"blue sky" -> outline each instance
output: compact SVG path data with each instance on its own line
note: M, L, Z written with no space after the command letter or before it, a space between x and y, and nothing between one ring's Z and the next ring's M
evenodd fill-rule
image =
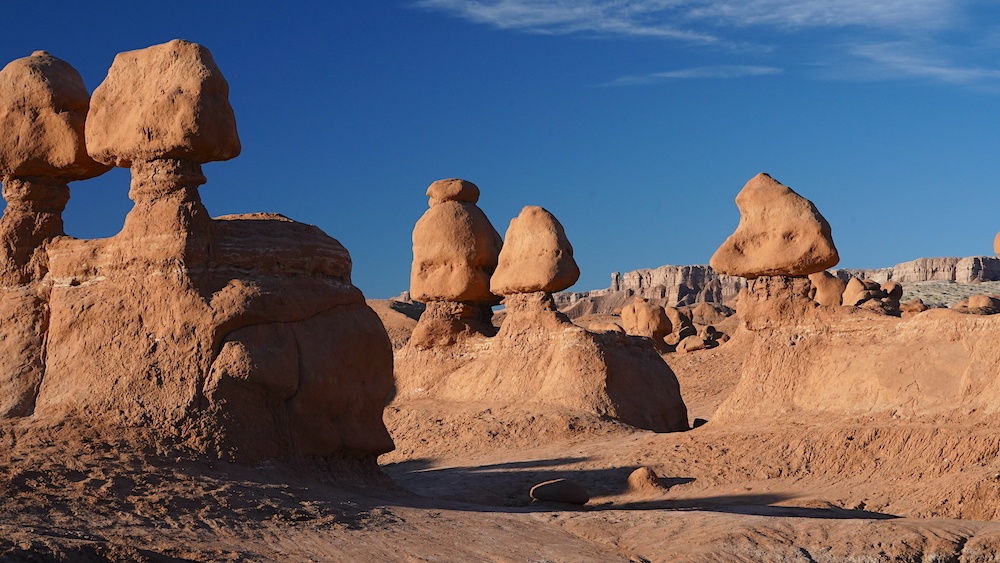
M670 264L703 264L739 222L733 198L748 179L764 170L814 202L831 224L843 267L878 267L919 257L991 254L1000 184L1000 3L971 0L553 0L336 0L286 6L261 2L87 3L38 1L6 13L0 55L4 63L42 48L76 66L91 91L101 82L116 53L181 38L208 46L228 81L244 152L234 160L206 165L202 196L212 215L270 210L320 227L347 246L354 258L354 282L370 297L388 297L408 288L411 228L426 208L425 188L436 178L463 177L481 186L481 206L501 234L524 205L543 205L561 219L584 274L574 290L607 287L610 272ZM77 237L107 237L118 231L129 208L127 171L117 169L95 180L73 183L66 232Z

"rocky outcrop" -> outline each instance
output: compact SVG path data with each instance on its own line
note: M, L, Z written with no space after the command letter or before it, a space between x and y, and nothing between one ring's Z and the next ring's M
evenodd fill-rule
M502 240L487 217L477 205L480 190L473 184L459 178L435 181L428 188L429 208L418 221L413 232L413 257L409 291L412 299L419 302L446 301L476 304L494 304L500 301L490 290L490 279L497 267Z
M687 413L676 377L648 340L615 332L593 333L575 326L559 312L548 294L539 292L509 296L505 300L507 313L498 333L492 337L477 335L452 346L422 348L409 344L397 352L395 361L396 393L393 404L400 406L409 401L428 399L466 403L484 403L499 408L505 405L540 406L539 413L563 409L617 420L630 425L656 431L675 431L688 429Z
M713 422L728 424L811 424L819 415L832 414L844 420L854 418L866 425L879 416L899 422L922 422L968 426L983 423L994 424L1000 401L1000 352L995 345L995 336L1000 328L1000 317L967 315L948 309L932 309L900 319L850 307L812 309L804 308L781 316L778 322L762 323L757 320L749 322L750 351L744 362L740 381L716 412Z
M270 213L210 218L197 189L205 180L200 164L237 155L239 147L222 77L205 48L191 43L176 41L119 56L91 104L85 133L97 148L90 153L96 160L131 167L133 207L120 233L107 239L79 240L57 235L35 249L48 265L41 278L9 289L26 297L8 315L31 320L42 343L23 357L3 359L0 395L8 397L10 376L36 365L42 379L23 409L5 413L48 428L82 423L154 452L192 451L243 462L272 458L352 458L374 463L375 456L393 447L380 415L392 385L392 348L380 321L351 282L351 259L345 248L318 229ZM17 331L5 324L5 336Z
M673 331L673 326L663 307L641 299L635 299L621 310L621 325L627 334L650 338L657 344L662 343L665 337Z
M609 288L582 292L567 292L555 294L555 299L560 309L572 318L590 314L607 314L617 312L635 296L666 307L687 306L702 302L721 303L733 300L747 283L744 278L718 274L707 265L678 266L666 265L657 268L637 270L623 273L615 272L611 274L611 284Z

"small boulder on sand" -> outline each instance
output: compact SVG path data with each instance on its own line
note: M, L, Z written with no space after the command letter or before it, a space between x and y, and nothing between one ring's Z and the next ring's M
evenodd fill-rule
M650 492L662 490L662 486L657 475L652 469L643 466L636 469L628 476L627 483L628 489L632 492Z
M507 295L518 293L546 292L553 293L567 289L579 280L580 270L573 257L573 249L562 226L550 212L538 206L525 206L517 217L511 220L499 256L498 265L490 281L491 292L497 295Z
M531 488L530 493L530 497L536 501L564 503L578 505L584 505L590 500L590 496L586 489L577 483L567 479L555 479L538 484Z
M710 260L711 268L720 273L748 278L767 276L781 276L802 277L827 269L837 264L839 256L833 242L830 225L811 202L762 172L750 180L735 198L741 217L737 229L720 247Z
M692 352L706 349L708 347L705 340L700 335L693 335L684 338L677 344L676 351L682 353Z

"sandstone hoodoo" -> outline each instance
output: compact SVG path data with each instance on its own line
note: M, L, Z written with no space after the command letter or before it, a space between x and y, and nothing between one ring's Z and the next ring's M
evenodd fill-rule
M84 132L90 97L78 72L67 63L42 50L8 64L0 73L0 147L0 180L3 184L3 197L7 204L0 222L0 315L3 333L0 343L0 418L30 415L44 372L45 327L49 324L48 289L42 282L49 270L48 245L54 238L64 235L62 213L69 199L68 182L97 176L110 169L90 158L86 151Z
M496 331L490 322L491 306L499 303L500 299L490 291L490 279L496 269L503 242L490 221L477 205L481 190L474 184L460 178L434 181L428 188L429 208L418 221L412 234L413 252L409 293L413 300L428 305L409 341L414 345L426 347L451 344L471 334L491 334Z
M471 308L494 302L493 292L462 292L474 285L465 282L447 293L431 283L435 270L454 258L454 266L447 266L448 273L466 267L465 281L492 272L483 256L462 250L489 251L502 248L499 243L476 249L469 223L438 222L433 210L448 204L470 206L481 214L471 201L458 202L448 199L456 195L475 200L479 193L453 180L433 184L428 191L432 207L415 226L411 296L429 301L408 343L395 356L396 395L394 405L402 409L407 401L428 399L462 403L487 403L501 407L537 404L539 413L556 407L658 431L687 430L687 414L675 376L648 340L633 338L619 332L592 333L576 326L556 308L550 290L564 289L576 281L579 272L572 258L572 248L556 218L540 207L526 207L511 224L499 258L499 266L489 287L504 295L505 317L495 336L486 330L470 329L475 315L460 316ZM483 215L482 233L485 244L492 229ZM446 286L455 278L443 275L438 283ZM472 303L459 302L471 296Z
M722 245L711 258L710 265L717 272L747 278L766 276L783 276L802 277L831 268L839 262L839 256L833 242L830 225L811 202L762 172L750 180L735 198L741 217L737 229Z
M42 379L20 408L2 414L22 416L41 427L80 425L101 430L154 451L193 451L240 461L294 457L353 458L373 463L375 456L393 447L380 416L392 383L391 346L379 320L350 281L351 258L342 245L316 228L270 213L210 218L199 196L202 163L235 157L240 149L226 83L206 48L185 41L173 42L119 55L90 104L86 127L87 150L97 162L132 168L131 197L135 203L120 233L107 239L79 240L60 235L34 249L48 265L34 281L48 300L23 301L15 313L24 319L48 316L34 325L45 352L36 347L32 357L1 362L3 386L27 366L39 366ZM90 176L107 168L92 161L84 169ZM20 329L4 324L5 337ZM16 288L29 294L30 285Z
M550 212L538 206L527 206L510 223L499 256L499 263L490 281L491 292L498 295L539 292L553 293L567 289L579 279L580 271L573 257L573 251L562 226Z

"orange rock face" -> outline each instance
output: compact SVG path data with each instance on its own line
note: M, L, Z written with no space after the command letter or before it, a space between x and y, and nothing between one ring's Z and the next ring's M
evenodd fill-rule
M829 268L839 263L839 256L833 242L830 225L811 202L762 172L751 179L737 196L736 200L741 216L737 229L722 245L711 258L710 265L714 270L726 274L748 278L767 276L782 276L803 277Z
M841 306L844 293L847 287L847 283L824 270L809 275L808 277L815 291L814 300L821 305L826 306Z
M535 206L525 206L517 217L512 220L506 234L496 270L491 279L490 286L492 293L499 295L508 295L516 293L530 293L540 291L553 293L567 289L579 280L580 270L573 257L573 251L562 226L554 216L545 209Z
M430 198L430 207L415 225L412 238L414 256L411 269L410 292L412 299L422 302L445 301L472 303L496 303L500 300L490 290L490 279L497 266L502 240L487 217L474 203L478 198L478 188L475 188L475 199L470 201L473 184L467 183L464 189L460 179L433 183L426 193Z
M39 426L83 425L158 451L189 450L239 461L294 457L357 458L369 461L394 447L380 416L392 386L392 348L381 322L351 282L351 259L346 249L319 229L267 213L211 219L197 190L205 181L199 162L234 156L239 149L222 81L207 49L184 41L119 56L108 80L104 100L91 106L109 130L115 118L120 129L95 133L104 150L92 151L99 159L132 165L131 197L135 203L120 233L107 239L79 240L61 236L61 213L69 189L42 178L4 180L4 196L12 203L0 224L0 248L17 249L0 264L0 278L16 284L0 292L0 418L21 417ZM10 217L11 210L43 227L47 236L17 238L23 230ZM149 138L128 134L135 124L147 123Z
M231 159L239 155L241 148L234 115L228 99L229 86L208 50L201 45L181 40L174 40L164 44L119 54L115 59L104 82L94 91L86 131L88 151L96 161L121 167L130 167L134 161L146 161L165 158L179 158L201 163Z

